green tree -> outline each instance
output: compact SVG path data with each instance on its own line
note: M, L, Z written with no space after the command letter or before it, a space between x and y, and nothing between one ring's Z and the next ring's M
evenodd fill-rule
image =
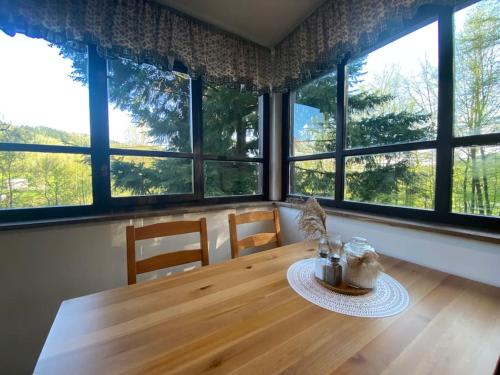
M429 122L429 113L411 112L404 110L395 110L395 96L385 92L369 90L362 86L366 59L359 59L349 65L348 74L349 86L347 124L346 147L355 148L397 143L411 142L429 138L432 132L432 126ZM348 158L346 166L347 199L394 204L394 196L398 196L403 188L406 197L415 195L419 176L413 165L413 161L396 154L378 155ZM315 81L298 90L295 97L296 103L318 109L321 115L313 118L301 136L304 140L294 140L298 152L305 154L326 152L335 150L337 78L332 74ZM320 166L322 170L318 171L317 162L313 163L309 162L310 166L294 166L292 175L295 191L310 194L333 195L333 185L334 167ZM416 203L406 200L402 204L413 205ZM326 188L325 184L330 184L330 189Z
M190 121L190 90L188 77L180 73L164 71L148 64L138 64L122 58L110 62L109 100L118 109L129 112L135 126L145 131L149 138L156 144L161 144L164 150L191 152ZM204 153L214 155L239 156L258 156L260 141L258 114L258 97L251 92L242 92L222 86L206 85L203 94L203 115ZM126 194L156 194L190 192L192 188L192 164L172 158L168 159L156 158L149 162L139 158L115 158L112 164L112 173L114 184L114 195ZM205 166L206 178L205 193L209 196L255 193L256 169L253 164L237 163L212 163ZM63 47L60 54L73 60L73 79L83 83L88 83L86 60L68 48ZM242 181L247 181L252 178L254 182L244 186Z
M222 86L210 85L205 85L203 93L203 133L204 141L203 145L205 154L247 157L259 156L260 146L260 140L258 114L258 97L254 94L250 92L242 92Z
M90 167L90 157L86 155L66 154L34 152L6 152L0 152L0 208L15 208L85 204L92 203L92 185ZM44 127L17 126L10 124L0 123L0 142L14 143L62 144L71 145L89 142L88 136L60 131Z

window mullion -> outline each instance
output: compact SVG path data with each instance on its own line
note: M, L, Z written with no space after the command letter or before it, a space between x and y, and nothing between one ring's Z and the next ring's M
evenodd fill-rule
M390 145L374 146L369 147L348 149L343 151L343 156L353 156L370 155L386 153L391 153L409 151L423 150L427 149L436 148L437 142L435 141L418 141L420 142L400 143Z
M500 144L500 133L492 133L488 134L483 134L466 136L458 138L452 138L452 146L455 147L479 146L484 145L489 145Z
M344 182L345 175L344 171L345 167L344 162L344 151L345 143L344 141L346 125L346 66L345 61L337 65L337 114L336 139L335 160L336 164L335 169L335 192L334 201L338 203L344 200L344 188L345 180Z
M290 161L299 161L318 160L336 158L337 154L336 152L329 152L327 153L312 154L296 156L291 156L287 159Z
M201 78L191 80L191 116L193 140L193 152L194 156L193 165L193 179L195 200L200 200L204 198L204 179L203 160L202 155L203 151L202 142L203 138L202 129L202 94L203 86Z
M264 94L259 97L259 113L258 120L260 124L261 144L260 144L262 152L262 175L263 173L261 184L262 194L265 200L269 199L269 194L271 189L270 182L270 141L270 128L269 124L270 120L270 94Z
M91 151L92 178L93 198L94 206L99 211L104 211L109 207L111 198L110 173L109 131L108 114L107 79L107 65L106 60L98 55L95 45L89 45L88 50L89 103L90 119Z
M189 152L176 152L166 151L148 150L134 149L114 148L110 148L110 154L113 155L139 156L153 157L174 158L186 158L193 159L193 153Z
M0 142L0 151L29 152L57 153L78 154L89 154L90 152L88 147L75 146L55 145L34 144L26 143L6 143Z
M290 143L291 141L290 132L292 121L291 101L293 98L293 93L283 93L282 96L282 156L281 164L282 172L282 188L281 190L282 200L286 200L287 197L290 192L289 190L290 180Z
M453 87L454 83L453 64L454 51L453 40L453 16L451 8L442 12L439 17L438 24L439 51L438 86L438 119L437 140L436 163L435 206L435 210L439 216L449 215L451 209L452 166L453 151L452 146L453 128L454 98Z

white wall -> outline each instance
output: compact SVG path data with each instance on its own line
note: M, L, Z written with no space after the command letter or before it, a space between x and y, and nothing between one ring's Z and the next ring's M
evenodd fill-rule
M60 304L63 300L108 289L127 285L126 269L125 226L132 224L139 226L161 221L180 220L192 220L203 216L207 218L210 263L215 263L230 259L230 249L227 216L233 209L144 219L116 221L7 231L0 232L0 302L0 374L24 374L31 373L44 341ZM197 247L199 235L185 235L159 241L149 240L138 246L138 257L149 256L157 252L162 252ZM247 224L239 227L239 235L244 236L252 232L273 230L270 224ZM238 212L266 209L272 207L268 204L261 207L252 207ZM148 278L155 275L144 275Z
M344 242L355 236L361 236L366 238L376 249L380 253L408 261L431 268L500 287L500 245L433 233L356 220L338 216L328 215L327 229L341 234ZM302 235L297 227L297 209L280 207L281 224L285 243L290 243L302 240Z

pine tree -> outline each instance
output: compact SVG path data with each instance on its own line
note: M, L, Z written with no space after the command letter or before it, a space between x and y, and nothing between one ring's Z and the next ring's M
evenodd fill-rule
M363 80L366 60L361 59L349 64L348 75L349 88L346 144L346 148L355 148L416 141L430 138L433 129L429 122L429 113L412 113L405 110L394 112L386 109L393 100L394 96L382 93L356 89ZM418 177L411 167L408 160L393 154L386 154L347 158L346 170L353 166L360 166L346 176L347 198L362 201L378 201L382 203L391 203L392 197L398 193L402 186L408 186L410 181L415 181ZM307 85L296 92L295 103L318 109L322 116L312 120L302 135L305 141L294 140L300 153L306 154L333 151L335 147L337 78L335 74L330 74ZM318 172L316 161L313 168L294 168L293 178L296 190L303 193L333 195L333 171Z
M129 60L117 59L110 63L110 78L108 82L109 100L112 105L131 114L134 125L145 131L148 138L153 139L155 144L162 144L164 150L171 151L191 152L190 119L190 95L189 82L186 75L162 70L148 64L137 64ZM258 156L260 140L258 114L258 96L250 92L242 92L222 86L205 85L203 93L203 140L204 154L232 156ZM114 157L111 170L116 191L128 191L139 195L173 193L189 193L192 189L192 164L189 159L157 158L147 163L142 158L122 157ZM258 177L258 170L253 163L207 162L205 166L205 192L206 196L251 194L256 192ZM61 47L61 54L73 60L73 79L86 84L88 79L86 61L68 47Z

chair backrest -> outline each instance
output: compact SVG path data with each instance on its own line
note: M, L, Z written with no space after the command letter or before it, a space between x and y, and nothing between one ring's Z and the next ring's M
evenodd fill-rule
M229 214L230 241L231 245L231 252L232 258L239 257L240 251L247 248L267 245L275 243L277 248L278 247L282 246L282 239L280 226L279 213L278 209L276 207L271 211L259 211L249 212L237 215L233 214ZM237 225L240 224L258 222L261 221L274 221L274 232L270 233L260 233L249 236L239 240L237 234Z
M208 250L207 229L205 217L197 221L180 221L161 223L141 227L127 226L126 230L127 248L127 260L128 284L136 284L136 275L139 274L179 265L197 261L201 261L202 265L209 265ZM135 245L136 241L182 234L193 233L200 232L200 248L191 250L182 250L159 255L136 261Z

